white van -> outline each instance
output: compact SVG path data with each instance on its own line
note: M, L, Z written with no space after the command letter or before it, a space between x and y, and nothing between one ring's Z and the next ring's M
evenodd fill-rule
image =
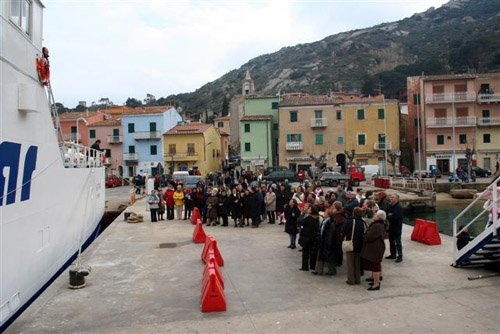
M364 165L362 167L364 171L365 179L369 177L373 177L379 174L379 165Z

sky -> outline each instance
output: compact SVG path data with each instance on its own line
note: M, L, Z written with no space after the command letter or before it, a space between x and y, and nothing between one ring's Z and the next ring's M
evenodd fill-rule
M237 68L256 56L277 51L283 47L316 41L340 32L369 27L377 24L399 20L425 10L432 6L438 8L448 0L375 0L287 1L277 0L245 1L235 0L231 1L103 0L44 0L44 45L50 49L51 79L56 100L71 108L75 107L79 101L87 101L88 105L102 98L108 98L117 105L122 105L128 97L144 99L148 93L160 97L192 91L232 70Z

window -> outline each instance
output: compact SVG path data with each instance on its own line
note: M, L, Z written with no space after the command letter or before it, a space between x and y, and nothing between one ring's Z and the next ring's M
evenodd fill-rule
M365 109L358 109L357 112L357 119L359 120L363 120L365 119L364 110Z
M298 120L298 118L297 111L291 111L290 114L290 122L297 122Z
M490 116L490 110L482 110L482 117L485 118L489 118Z
M468 115L468 108L466 107L459 107L461 108L456 108L456 116L459 117L467 117Z
M490 134L483 134L483 143L490 143L491 141L491 139Z
M459 136L459 140L460 144L466 144L467 142L467 138L466 134L460 134Z
M18 0L16 1L10 1L11 6L10 9L10 20L16 24L16 25L22 29L22 31L29 35L30 33L30 23L31 5L31 1L25 0Z
M272 102L272 107L270 108L274 109L278 109L278 107L279 103L277 102Z
M175 154L176 154L176 144L169 144L169 153L170 155Z
M414 94L413 97L413 102L415 105L420 104L420 94L416 93L418 94Z
M135 131L135 124L133 123L129 123L128 126L128 133L134 133Z
M150 122L149 124L150 132L154 132L158 131L156 129L156 122Z
M217 124L218 128L223 128L224 127L224 123L222 122L218 122L218 126Z
M315 117L316 119L321 118L323 117L322 110L315 110Z
M360 145L361 146L366 144L366 135L364 134L358 134L358 145Z
M110 158L111 156L111 150L109 149L105 149L105 156L106 158Z
M119 129L113 129L113 136L119 136Z
M315 138L316 140L316 144L318 145L322 145L323 143L323 134L316 134Z
M131 145L130 147L129 145L129 153L135 153L135 146Z
M244 131L245 133L249 133L250 131L250 125L249 123L245 123L244 126Z
M95 129L90 129L89 132L89 137L91 138L95 138L96 136Z
M77 127L76 126L72 126L71 129L71 133L76 133L77 131Z
M415 127L419 127L421 123L422 122L418 119L420 118L414 118L414 125Z
M382 150L385 150L386 148L385 146L386 142L386 138L385 134L378 134L378 148Z
M278 131L279 129L279 124L278 123L274 123L273 126L273 130Z
M341 120L342 118L342 111L336 111L336 118L337 120Z
M385 110L383 109L378 109L378 119L384 119L385 115Z
M194 155L195 153L195 144L193 143L188 143L187 146L187 151L188 155Z
M251 150L251 143L245 143L245 152L250 152Z
M153 155L157 155L157 145L151 145L150 148L150 154Z
M444 145L444 135L437 135L437 145Z
M287 142L302 142L302 138L301 134L287 134Z
M344 138L342 137L338 137L337 140L338 145L339 144L343 144L344 142Z

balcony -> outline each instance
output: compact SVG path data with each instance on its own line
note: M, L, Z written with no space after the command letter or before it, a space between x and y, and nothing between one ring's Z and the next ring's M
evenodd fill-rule
M483 103L500 102L500 94L498 93L480 93L482 94L478 94L477 102L479 103Z
M427 103L447 103L472 102L476 102L476 97L475 93L471 92L456 92L454 93L439 93L431 94L430 96L426 96L425 101Z
M79 133L71 133L69 134L64 134L64 136L63 136L65 141L74 141L81 140L81 134Z
M392 143L390 142L375 142L374 146L374 150L391 150L392 148Z
M133 135L134 139L137 140L160 140L162 136L160 131L141 131L139 132L134 132Z
M136 153L124 153L123 157L124 161L138 161L138 154Z
M327 118L312 118L310 121L310 126L313 128L322 128L327 127Z
M452 117L430 118L426 119L426 126L429 128L437 128L454 127L452 126L459 127L465 127L476 126L476 117L472 116L465 117Z
M198 161L198 153L196 152L188 152L184 153L174 153L173 155L173 159L176 161ZM166 161L168 161L170 159L172 159L172 153L165 153L164 156Z
M500 125L500 117L493 118L489 118L489 117L487 118L479 118L478 121L478 126L493 126Z
M112 164L111 159L111 158L106 157L104 161L104 165L106 166L110 166Z
M298 150L302 150L303 148L303 142L287 142L286 145L286 150L291 151Z
M108 143L111 144L118 144L123 142L123 136L120 136L108 135L107 140Z

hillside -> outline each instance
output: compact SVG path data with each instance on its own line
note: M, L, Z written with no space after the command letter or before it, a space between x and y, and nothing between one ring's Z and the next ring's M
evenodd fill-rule
M205 85L194 92L169 96L166 100L180 104L188 114L196 114L208 108L220 113L225 95L229 97L240 93L241 85L246 69L250 69L258 93L275 94L280 88L282 92L299 91L317 94L326 93L331 90L355 91L371 94L378 86L388 96L397 97L399 91L405 88L406 76L421 74L463 73L469 71L500 71L500 1L482 0L456 0L448 3L437 9L431 8L424 12L396 22L382 24L365 29L351 31L329 36L320 41L283 48L277 52L256 57L240 67Z

